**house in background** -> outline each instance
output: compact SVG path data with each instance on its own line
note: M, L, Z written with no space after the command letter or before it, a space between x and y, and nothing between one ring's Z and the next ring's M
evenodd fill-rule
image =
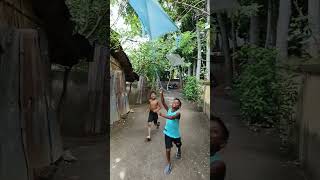
M129 95L130 91L127 91L126 85L128 81L131 83L137 80L139 80L139 76L134 72L132 66L128 57L120 46L117 50L111 51L110 62L110 77L111 75L110 82L110 123L111 125L115 122L119 120L124 116L130 111Z

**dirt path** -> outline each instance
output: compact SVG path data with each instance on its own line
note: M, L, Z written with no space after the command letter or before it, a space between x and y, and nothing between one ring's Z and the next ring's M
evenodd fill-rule
M109 175L107 169L108 166L107 161L107 151L106 136L102 136L100 137L74 138L65 138L64 141L65 146L71 151L72 155L76 157L78 160L74 162L70 163L65 162L61 162L57 171L52 179L53 180L107 180Z
M111 134L111 154L110 158L111 180L120 180L124 179L133 180L160 180L164 179L185 180L209 180L209 121L203 113L197 112L193 106L185 101L182 101L182 108L181 110L182 118L180 122L180 127L182 139L182 159L176 161L173 154L177 151L174 147L172 151L173 169L171 175L165 175L163 171L165 164L165 153L164 136L162 132L166 119L160 118L161 125L160 130L152 129L152 142L145 142L146 132L147 114L146 110L147 106L145 105L133 107L134 113L130 113L127 121L124 126L113 128ZM167 99L167 103L175 97L180 95L177 93L166 93Z
M224 158L227 164L227 180L304 180L304 178L301 170L295 166L289 163L286 163L286 159L280 154L279 147L279 141L277 138L270 135L259 133L255 133L248 130L238 118L239 113L237 104L234 103L230 100L220 97L216 97L214 101L214 114L222 118L226 123L231 133L230 141L223 155Z

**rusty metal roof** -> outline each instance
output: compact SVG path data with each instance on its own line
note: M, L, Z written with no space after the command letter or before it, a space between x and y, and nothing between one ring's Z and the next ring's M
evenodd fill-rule
M138 74L133 71L132 65L128 57L124 51L123 50L121 46L119 48L115 50L111 50L111 54L119 63L123 69L126 77L126 81L131 82L136 81L134 80L139 80L139 78Z

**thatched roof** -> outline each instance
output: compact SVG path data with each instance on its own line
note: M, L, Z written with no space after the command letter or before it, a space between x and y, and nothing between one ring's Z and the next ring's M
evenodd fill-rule
M77 64L80 58L86 58L89 60L93 60L94 48L86 38L80 35L73 35L74 25L70 18L71 16L67 7L64 0L47 1L39 0L32 0L33 9L35 13L43 23L43 27L47 35L48 39L49 47L49 51L51 62L66 66L71 66Z

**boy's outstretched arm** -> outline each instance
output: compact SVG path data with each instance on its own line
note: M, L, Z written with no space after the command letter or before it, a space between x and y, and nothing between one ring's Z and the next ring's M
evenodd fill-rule
M180 113L179 112L177 113L173 116L167 116L164 114L160 112L159 115L160 116L167 119L172 120L176 119L180 119Z
M163 90L161 90L160 93L161 97L161 101L165 109L168 111L168 107L166 103L165 102L164 95L163 94Z

